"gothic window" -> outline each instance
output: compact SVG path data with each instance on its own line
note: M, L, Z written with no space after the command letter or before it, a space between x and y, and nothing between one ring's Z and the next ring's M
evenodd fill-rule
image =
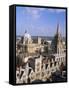
M42 63L41 68L43 68L43 64Z
M50 67L52 67L52 63L50 63Z
M54 66L56 66L56 62L55 61Z
M59 66L59 61L58 64Z
M19 77L19 74L17 74L17 77Z
M48 66L48 65L47 63L45 66L46 70Z

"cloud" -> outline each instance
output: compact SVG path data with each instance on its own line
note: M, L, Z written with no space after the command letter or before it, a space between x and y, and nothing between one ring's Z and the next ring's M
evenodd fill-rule
M29 16L30 14L33 19L37 19L40 18L41 14L44 10L47 11L51 12L54 13L52 12L58 13L65 12L65 9L53 9L55 8L52 9L48 8L50 9L46 8L42 8L30 7L26 7L26 10L28 14L29 12Z
M26 11L35 19L39 18L40 17L40 13L46 9L42 8L32 8L28 7L27 9L26 7Z
M63 9L48 9L48 11L53 12L59 13L64 12L66 11Z

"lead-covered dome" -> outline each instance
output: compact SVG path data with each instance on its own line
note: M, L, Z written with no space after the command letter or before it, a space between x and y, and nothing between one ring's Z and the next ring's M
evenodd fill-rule
M27 31L25 31L24 38L24 44L28 44L32 42L31 36L28 32L27 34Z

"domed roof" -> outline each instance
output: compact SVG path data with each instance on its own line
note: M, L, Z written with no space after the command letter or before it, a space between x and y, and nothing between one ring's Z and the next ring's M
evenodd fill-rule
M27 31L25 31L24 38L24 44L27 44L32 42L31 36L28 32L27 34Z
M24 38L30 39L31 37L31 35L25 31Z

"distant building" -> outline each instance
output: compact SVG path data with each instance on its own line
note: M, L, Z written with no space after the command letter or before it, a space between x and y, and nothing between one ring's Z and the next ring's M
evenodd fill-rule
M31 37L31 35L26 32L25 32L24 36L23 41L22 43L18 43L16 44L17 52L18 52L18 50L17 46L19 45L21 48L19 49L19 53L17 55L17 56L19 55L22 59L23 62L20 63L22 63L20 67L18 68L17 66L16 75L16 82L19 83L32 83L32 82L40 80L44 82L45 81L49 80L52 81L51 77L52 73L56 72L57 71L61 71L63 70L63 66L66 66L66 54L65 50L66 51L63 43L61 35L59 31L59 23L57 26L57 31L50 45L45 39L43 43L41 43L41 39L39 36L36 43L35 44Z
M60 32L59 31L59 23L57 26L57 30L56 34L53 39L51 45L52 53L59 53L59 54L64 52L63 43Z
M31 37L31 35L26 32L24 35L24 39L23 42L24 50L26 46L26 49L27 53L35 53L39 51L40 51L41 47L42 49L43 47L41 44L41 38L39 36L37 39L37 43L33 43L33 41Z

